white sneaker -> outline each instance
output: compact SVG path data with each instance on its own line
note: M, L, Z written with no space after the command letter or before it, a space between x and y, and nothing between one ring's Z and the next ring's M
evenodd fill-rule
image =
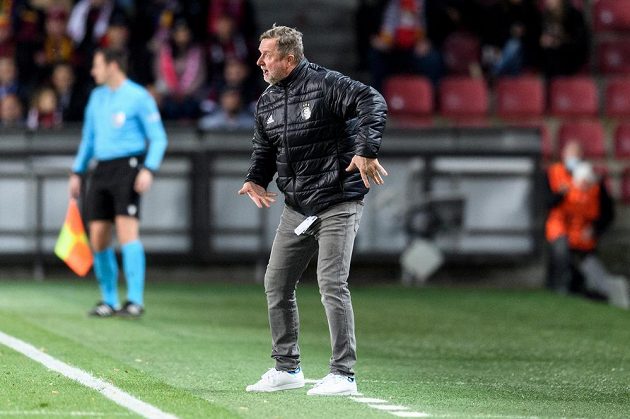
M307 395L333 396L340 395L358 395L356 382L354 377L350 377L331 373L326 376L307 392Z
M626 310L630 308L630 287L626 278L622 275L608 278L608 287L609 289L608 302L612 305Z
M246 387L246 392L271 392L283 390L294 389L304 387L305 383L303 373L300 368L293 372L280 371L273 368L262 375L260 380L256 383Z

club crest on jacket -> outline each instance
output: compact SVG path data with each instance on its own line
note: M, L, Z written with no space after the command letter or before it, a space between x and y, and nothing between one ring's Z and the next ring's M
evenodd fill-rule
M302 115L303 119L308 120L311 116L311 110L310 105L309 103L305 103L304 105L303 103Z

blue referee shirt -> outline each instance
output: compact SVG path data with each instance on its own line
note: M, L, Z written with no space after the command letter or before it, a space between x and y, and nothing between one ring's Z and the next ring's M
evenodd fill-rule
M154 171L158 170L164 155L167 145L167 139L157 106L153 98L145 88L127 79L115 91L106 85L99 86L92 91L86 108L81 142L72 169L76 173L82 173L86 171L90 160L94 158L100 161L137 155L146 154L144 165L147 169Z

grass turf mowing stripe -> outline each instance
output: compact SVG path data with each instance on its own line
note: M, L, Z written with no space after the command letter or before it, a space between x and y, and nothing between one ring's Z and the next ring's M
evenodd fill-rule
M97 391L109 399L122 406L143 417L150 419L175 419L176 416L164 412L157 408L134 397L111 384L105 382L94 377L88 373L82 370L64 363L41 351L29 344L21 340L0 331L0 343L16 351L21 353L31 359L42 364L51 370L55 371L69 378Z
M13 416L23 417L28 416L43 416L48 417L53 416L68 417L66 416L75 417L110 417L115 416L120 417L127 416L131 416L131 413L121 413L81 411L61 411L39 410L16 410L12 411L4 410L6 411L0 410L0 417Z

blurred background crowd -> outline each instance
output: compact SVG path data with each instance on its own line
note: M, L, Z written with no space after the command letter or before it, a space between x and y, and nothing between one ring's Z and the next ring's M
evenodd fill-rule
M130 59L128 76L151 89L157 100L165 120L197 121L202 129L249 128L252 124L252 105L264 87L255 70L259 28L257 24L255 2L248 0L78 0L0 0L0 92L2 125L31 128L55 128L66 122L81 121L84 103L93 84L89 73L92 53L100 46L127 50ZM385 81L393 75L404 73L426 77L436 90L445 77L457 75L482 79L491 87L503 76L540 75L547 78L592 73L591 35L593 16L585 0L362 0L357 3L355 16L356 62L353 75L383 91Z
M231 123L252 125L250 106L260 92L252 74L257 46L257 31L253 8L249 1L96 0L0 0L0 93L2 126L6 127L49 128L59 127L65 123L81 121L85 104L93 83L90 74L92 55L99 46L125 50L129 58L129 75L131 79L149 88L157 100L164 119L191 122L204 116L203 125L209 128L224 124L229 128ZM228 121L221 117L222 113L233 113L239 117Z

